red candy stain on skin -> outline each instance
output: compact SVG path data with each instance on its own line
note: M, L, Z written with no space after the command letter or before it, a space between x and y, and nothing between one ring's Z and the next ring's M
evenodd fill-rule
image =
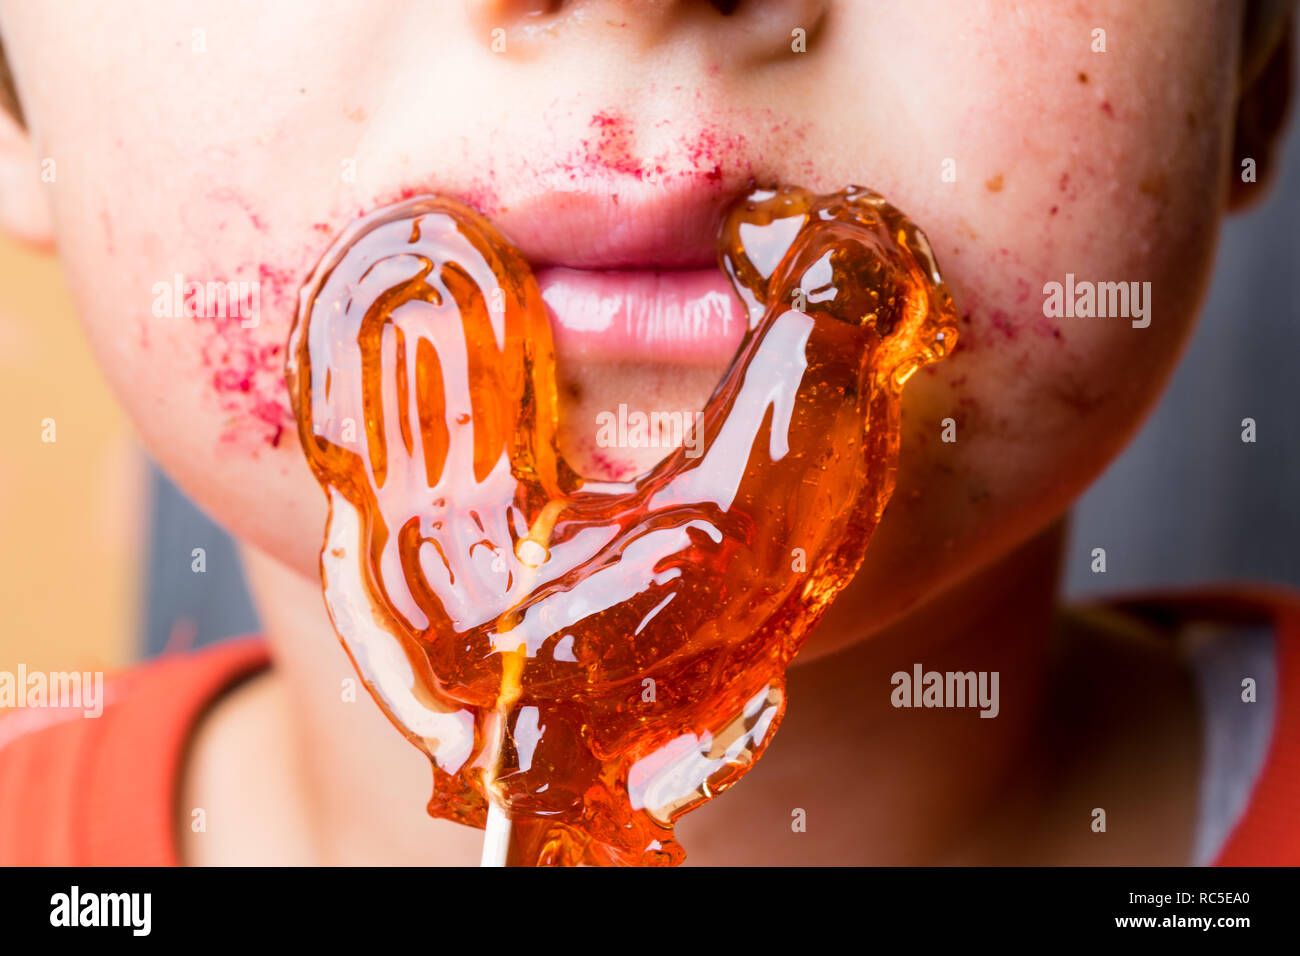
M1032 327L1035 333L1045 338L1052 338L1063 344L1063 336L1060 329L1052 324L1046 317L1040 317L1034 322Z
M589 176L627 176L651 184L673 177L701 178L716 185L722 182L724 164L732 157L744 156L746 141L741 133L726 134L715 124L707 123L692 133L679 138L671 150L652 156L640 156L633 121L615 109L595 112L589 123L590 133L557 164L562 174L575 183Z
M611 107L581 114L576 137L557 131L574 129L574 110L555 103L543 115L548 128L557 132L551 148L536 150L524 156L497 155L486 157L465 141L461 145L461 167L476 170L469 179L452 183L421 182L418 188L395 190L375 197L380 204L395 203L421 193L448 191L482 214L493 216L508 211L502 200L497 177L516 183L531 182L539 188L583 191L593 185L626 179L653 186L674 180L703 181L720 189L729 172L740 179L757 177L756 170L766 162L763 151L752 150L745 135L734 130L767 128L781 145L770 149L773 156L788 160L793 144L806 138L807 124L796 123L769 110L730 110L705 119L702 115L644 120L647 127L656 131L657 152L649 149L637 133L639 120ZM802 160L802 172L811 177L815 171L811 160ZM619 203L617 188L609 194L610 203ZM352 213L358 217L366 211L357 207ZM672 131L681 129L691 131L674 136ZM539 161L540 157L557 157L549 162ZM505 135L500 131L493 131L493 139Z
M737 134L729 138L722 136L715 128L705 128L691 141L685 144L687 161L707 180L714 183L720 182L722 178L721 158L732 152L739 152L743 150L745 142L743 135Z
M586 453L593 467L592 477L599 480L616 481L623 481L634 477L637 472L636 466L625 461L620 461L593 447L589 447Z
M486 180L481 178L475 180L461 195L464 202L485 214L498 214L505 211L495 185L496 173L495 169L489 169Z
M617 112L604 111L594 114L590 124L596 134L584 141L581 149L582 165L603 168L609 171L645 178L656 170L644 168L634 155L631 124ZM662 174L662 166L657 170Z
M999 296L998 304L987 301L974 289L962 288L954 292L955 299L962 304L963 310L959 316L962 333L954 350L954 355L969 354L986 347L1000 348L1011 342L1026 343L1019 333L1028 329L1040 338L1053 339L1059 344L1064 344L1065 338L1060 328L1042 315L1035 285L1028 279L1021 276L1005 280L1014 285L1014 296L1006 292ZM1008 258L1016 258L1006 249L1000 249L998 254Z
M454 189L454 194L463 202L484 215L498 215L506 211L496 187L497 172L495 168L489 167L466 184ZM438 187L430 183L416 186L408 186L380 193L376 197L375 206L391 205L421 195L439 192ZM325 234L335 234L347 225L346 221L337 226L331 226L325 222L312 227ZM363 217L368 209L364 207L356 207L343 215L343 219ZM465 153L463 165L474 166L479 165L472 155Z
M953 350L953 356L965 355L975 351L974 340L975 336L971 333L972 319L972 311L968 309L960 314L960 321L963 328L956 345Z
M253 453L262 446L278 447L287 434L291 434L294 423L283 375L284 351L281 326L271 319L276 315L291 315L298 276L291 270L264 264L236 271L234 278L195 279L204 287L256 281L256 294L251 284L236 308L215 309L206 300L190 307L187 311L202 337L199 355L203 368L208 371L211 394L223 418L220 443ZM256 280L241 278L255 272Z
M1007 313L1000 309L995 309L990 318L990 322L993 328L999 331L1006 340L1013 340L1018 336L1019 330L1015 323L1011 320Z

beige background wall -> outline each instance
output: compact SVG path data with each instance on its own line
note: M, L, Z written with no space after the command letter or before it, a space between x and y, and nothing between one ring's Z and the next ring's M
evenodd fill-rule
M54 254L34 252L0 237L0 669L12 670L21 662L31 669L115 669L134 658L140 608L142 544L145 540L144 459L131 438L130 428L93 362L80 331ZM55 442L42 442L42 420L55 420Z

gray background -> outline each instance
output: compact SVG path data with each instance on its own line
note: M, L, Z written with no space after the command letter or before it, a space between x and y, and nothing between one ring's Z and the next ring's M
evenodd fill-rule
M1256 210L1228 219L1222 234L1210 293L1194 338L1164 397L1134 442L1077 504L1072 527L1065 589L1070 597L1133 589L1247 579L1300 584L1300 421L1300 374L1293 351L1300 320L1300 124L1293 115L1272 194ZM221 637L256 632L257 626L230 539L190 503L164 475L154 469L144 652L156 655L174 633L176 645L204 644ZM1094 546L1107 549L1107 574L1091 574L1089 556ZM207 549L207 574L191 574L190 553L195 546ZM1257 443L1242 444L1240 421L1247 416L1257 420Z
M1275 581L1300 586L1300 368L1295 352L1300 324L1300 120L1294 109L1272 192L1254 210L1228 218L1222 231L1210 292L1196 332L1163 397L1135 440L1076 505L1073 518L1066 592L1075 597L1109 591L1242 579ZM1094 546L1107 549L1107 574L1091 574L1089 556ZM1256 444L1241 442L1241 420L1250 416L1257 422Z

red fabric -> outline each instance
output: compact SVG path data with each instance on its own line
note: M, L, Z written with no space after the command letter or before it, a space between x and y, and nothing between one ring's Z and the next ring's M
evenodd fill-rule
M1214 862L1215 866L1292 866L1300 864L1300 714L1300 594L1283 588L1246 586L1191 594L1155 594L1107 602L1111 606L1136 614L1165 629L1200 621L1271 626L1274 632L1278 696L1268 754L1245 811Z
M1279 607L1276 619L1278 688L1276 719L1270 750L1247 811L1220 854L1215 866L1259 865L1300 865L1300 749L1300 602L1293 598L1288 604Z
M98 718L85 718L80 710L20 710L0 719L0 865L178 865L176 792L187 747L199 718L224 690L269 665L269 655L261 641L245 639L220 643L193 654L169 655L104 682L104 710ZM22 720L37 726L9 723Z
M187 747L198 720L217 697L240 680L270 665L263 643L250 639L222 643L192 654L165 657L106 683L104 713L96 720L35 711L51 723L14 735L6 733L7 717L0 721L0 865L177 865L177 787ZM1215 865L1300 865L1300 680L1300 595L1280 590L1240 589L1192 595L1158 595L1108 602L1159 626L1173 629L1194 620L1272 624L1276 636L1278 700L1269 754L1248 806Z

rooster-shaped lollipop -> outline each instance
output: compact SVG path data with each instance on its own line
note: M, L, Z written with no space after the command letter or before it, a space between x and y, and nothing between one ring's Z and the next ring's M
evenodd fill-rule
M437 196L413 199L366 216L339 237L304 289L289 352L288 377L304 451L331 504L320 568L332 621L366 685L393 722L434 761L435 790L429 812L482 826L488 810L513 826L512 859L521 862L676 863L685 856L672 837L672 819L735 782L769 743L784 710L784 670L821 612L856 572L895 481L901 388L914 370L950 351L956 337L951 304L926 239L899 211L865 188L822 197L789 188L756 191L731 207L720 235L720 260L749 311L749 331L699 421L701 455L678 449L634 482L584 481L557 454L554 361L547 313L528 265L482 215Z

